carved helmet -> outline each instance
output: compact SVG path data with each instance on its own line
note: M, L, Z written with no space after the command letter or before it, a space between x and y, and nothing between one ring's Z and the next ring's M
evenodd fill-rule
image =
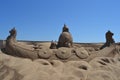
M64 24L63 31L61 32L69 32L69 28L65 25L67 24Z

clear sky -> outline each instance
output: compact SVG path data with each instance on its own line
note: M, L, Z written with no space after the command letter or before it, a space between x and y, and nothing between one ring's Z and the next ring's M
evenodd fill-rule
M74 42L105 42L105 33L109 30L111 30L114 34L114 36L113 36L116 42L119 42L120 40L120 0L0 0L0 39L6 39L6 38L9 34L9 32L8 32L11 28L16 27L18 33L17 34L17 40L30 40L45 41L58 40L58 38L62 30L63 25L65 24L68 26L73 37Z

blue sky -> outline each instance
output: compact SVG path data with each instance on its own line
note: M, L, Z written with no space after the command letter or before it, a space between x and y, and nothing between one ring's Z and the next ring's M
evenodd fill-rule
M65 24L68 26L73 37L74 42L105 42L105 32L109 30L111 30L114 34L114 36L113 36L116 42L119 42L120 40L120 0L0 0L0 39L6 39L6 38L9 34L8 32L11 28L16 27L18 33L17 35L17 39L20 40L30 40L45 41L58 40L58 38L62 30L63 25Z

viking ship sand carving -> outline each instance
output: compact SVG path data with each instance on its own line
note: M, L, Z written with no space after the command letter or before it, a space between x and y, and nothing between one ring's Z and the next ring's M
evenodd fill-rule
M106 35L106 40L105 44L101 43L77 43L73 42L73 38L68 28L65 24L60 35L57 41L46 42L42 41L41 42L37 41L30 41L23 42L25 41L20 41L16 39L17 33L16 29L14 28L9 31L10 34L4 42L5 46L2 47L0 53L0 80L120 80L120 75L119 77L120 71L120 67L119 69L120 63L120 49L119 44L115 43L113 38L112 37L112 33Z
M112 45L112 47L109 47L111 46L105 48L101 50L97 49L98 50L94 50L94 53L90 52L89 49L87 50L88 47L84 48L86 47L77 47L77 45L73 44L73 39L70 33L68 28L64 25L62 33L61 33L59 38L58 43L56 43L52 41L50 47L48 48L40 48L40 46L36 46L30 47L26 45L23 45L16 41L18 40L16 40L17 32L15 28L14 28L9 31L10 35L7 37L6 42L6 46L4 51L8 54L11 55L18 57L27 58L29 58L33 60L36 59L40 59L55 60L59 60L63 61L68 60L84 60L89 61L96 57L108 56L113 55L115 48L116 50L116 46Z

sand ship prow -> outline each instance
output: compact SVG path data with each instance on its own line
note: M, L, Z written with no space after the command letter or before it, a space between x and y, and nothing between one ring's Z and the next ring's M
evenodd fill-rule
M6 42L5 52L8 52L6 53L14 56L22 57L34 59L37 58L37 53L32 49L28 48L28 45L27 48L25 46L27 45L23 45L17 42L16 38L17 32L15 28L14 28L9 31L10 35L7 37Z

